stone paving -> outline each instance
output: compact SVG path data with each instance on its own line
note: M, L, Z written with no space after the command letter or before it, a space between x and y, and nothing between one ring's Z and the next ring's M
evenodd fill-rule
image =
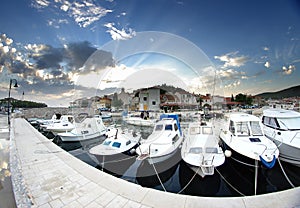
M17 175L12 177L14 180L13 184L18 207L38 207L42 208L77 207L95 208L102 207L112 208L121 207L143 208L152 207L193 208L200 207L221 208L225 207L250 208L270 207L275 208L280 207L293 208L300 207L300 188L296 188L280 192L256 196L244 197L202 197L174 194L148 188L144 188L138 185L115 177L100 171L93 167L74 157L53 143L41 134L35 129L25 120L21 118L12 119L11 140L11 158L15 161L12 161L12 173Z

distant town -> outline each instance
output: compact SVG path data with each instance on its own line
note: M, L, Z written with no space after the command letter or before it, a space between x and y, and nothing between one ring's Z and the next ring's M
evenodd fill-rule
M253 96L253 95L242 94L242 93L228 97L217 95L206 94L204 95L191 93L179 88L177 88L163 84L163 85L140 89L131 93L127 92L123 89L118 93L103 96L85 97L75 100L70 103L69 108L90 108L96 111L100 109L106 109L112 111L120 111L124 110L133 111L163 111L191 110L204 110L202 109L215 110L225 109L229 110L238 108L243 109L252 109L259 108L266 106L273 108L292 109L299 111L300 96L292 92L299 92L299 86L289 89L274 93L265 93ZM22 101L10 98L10 106L11 110L26 108L40 108L47 107L47 104L28 101ZM0 104L1 112L8 112L8 99L6 98L0 100ZM285 97L280 97L284 93Z
M128 93L122 88L120 93L115 93L111 95L106 95L101 97L97 96L89 98L84 98L78 99L70 103L70 108L83 108L90 107L96 109L110 109L113 111L117 111L122 109L126 109L129 111L157 111L162 110L175 111L179 109L196 110L207 109L211 110L240 108L247 109L259 108L264 106L268 106L272 108L293 109L299 110L300 98L299 96L295 96L286 98L279 98L274 99L259 95L253 96L240 93L234 96L226 97L218 95L205 94L205 95L190 93L182 89L173 87L174 86L161 85L137 90L132 93Z

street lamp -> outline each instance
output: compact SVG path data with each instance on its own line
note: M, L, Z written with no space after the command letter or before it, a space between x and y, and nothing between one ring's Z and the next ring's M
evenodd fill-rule
M18 87L17 80L15 79L10 79L9 89L8 100L8 124L10 129L10 95L12 83L15 82L14 86L12 87Z

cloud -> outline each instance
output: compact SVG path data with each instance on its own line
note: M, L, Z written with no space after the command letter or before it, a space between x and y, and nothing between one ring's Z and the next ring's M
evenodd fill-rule
M263 47L262 49L265 51L269 51L271 49L268 47Z
M248 60L249 59L245 56L236 56L238 52L232 52L227 54L219 56L214 56L214 58L221 61L222 62L224 62L223 68L232 67L239 67L244 65Z
M233 69L220 69L222 70L217 70L217 75L223 80L234 80L239 79L243 78L241 79L245 79L248 77L245 74L245 72L240 72Z
M135 36L136 34L136 32L132 29L130 28L126 31L123 27L121 30L117 29L114 25L114 23L106 23L104 26L108 28L107 32L110 33L112 39L115 40L126 40L131 38Z
M51 7L52 10L60 10L65 13L70 17L81 27L87 27L93 23L97 21L104 16L108 15L106 14L112 12L112 10L106 9L104 7L97 5L97 1L87 0L79 2L77 1L71 2L67 0L56 0L52 2L45 0L33 0L31 6L39 10ZM54 22L59 23L67 23L64 21L56 21L52 20L48 21L48 25L53 26L57 28L59 26L56 24L54 24Z
M98 50L88 42L75 42L66 44L61 48L52 47L51 45L39 44L28 44L24 46L19 43L17 49L12 45L14 45L13 41L4 34L0 35L1 40L0 45L0 67L1 75L0 86L4 86L9 78L13 78L17 79L21 89L27 94L27 99L41 100L41 96L47 103L52 101L46 99L56 97L62 100L61 94L70 95L74 87L74 75L82 73L89 73L92 68L95 72L103 68L114 66L115 62L110 52ZM95 66L95 69L90 65L86 64L87 60ZM83 92L87 88L76 86ZM86 69L90 69L82 72L82 69ZM6 45L8 41L11 45ZM3 94L0 89L0 94Z
M31 6L37 9L41 9L49 6L50 2L46 0L33 0L31 4Z
M296 69L295 65L289 65L288 67L284 66L282 68L284 76L285 75L290 75L293 71L297 70Z
M240 82L242 81L238 80L234 82L226 85L225 84L224 88L234 88L240 85L242 83Z
M266 68L270 68L270 62L266 61L264 65Z

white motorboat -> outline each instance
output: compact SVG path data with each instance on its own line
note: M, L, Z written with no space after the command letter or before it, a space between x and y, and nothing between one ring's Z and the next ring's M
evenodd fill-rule
M143 126L152 127L154 126L157 120L158 119L151 118L148 116L147 115L149 114L146 114L143 112L142 111L140 115L136 114L128 114L124 116L123 115L123 120L128 124L139 126Z
M276 144L280 151L279 158L284 161L300 167L300 113L292 110L276 109L265 109L263 113L262 121L265 135Z
M53 114L52 118L50 119L40 119L36 120L39 125L47 125L57 122L59 122L61 117L61 114Z
M184 161L188 164L190 168L203 177L206 175L214 175L214 168L222 165L225 161L225 156L221 148L218 143L219 141L218 137L213 130L211 123L199 122L190 122L186 134L186 136L181 149L181 156Z
M257 167L259 161L261 163L268 168L272 168L275 164L279 154L279 151L276 145L264 135L261 122L259 118L253 115L238 112L236 113L231 113L225 116L225 120L224 125L221 129L220 134L220 138L222 142L222 147L224 152L226 156L231 156L231 158L241 163L248 165Z
M57 122L52 123L44 126L45 125L41 125L45 128L46 128L46 131L50 131L54 133L65 132L71 131L71 130L75 128L75 120L74 116L70 115L62 115L59 121Z
M81 123L77 123L75 124L75 128L68 132L58 133L58 135L64 143L65 142L71 142L89 140L98 138L106 134L107 130L106 126L104 125L102 120L101 117L91 117L93 118L86 117Z
M89 153L95 156L97 159L99 163L115 161L120 160L126 155L127 155L131 156L135 154L135 150L134 149L137 145L139 141L140 137L140 135L134 132L126 132L117 128L109 128L107 134L107 138L100 144L93 147L89 150Z
M159 121L157 121L152 132L147 139L141 141L139 146L135 149L138 155L137 159L140 160L148 159L149 164L153 164L157 163L162 162L172 157L179 149L182 143L183 139L183 134L180 125L179 118L178 114L162 114Z

